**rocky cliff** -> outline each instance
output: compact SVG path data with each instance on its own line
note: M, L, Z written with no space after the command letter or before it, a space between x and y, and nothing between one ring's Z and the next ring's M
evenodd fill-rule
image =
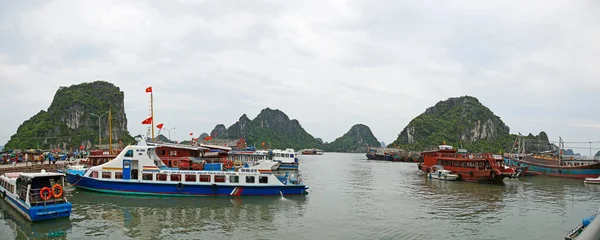
M368 126L361 124L356 124L345 134L334 141L330 143L324 145L324 150L330 152L366 152L368 147L368 146L375 147L379 147L380 143L373 134Z
M509 127L504 124L504 122L489 109L480 103L476 98L468 96L452 98L439 102L435 105L429 108L422 114L413 119L402 131L394 142L388 146L396 144L412 150L421 150L430 149L444 142L455 146L464 145L473 147L482 150L490 151L510 148L511 143L515 138L509 134Z
M255 145L259 148L265 142L265 147L276 148L293 148L297 150L305 148L321 147L319 141L305 131L297 120L291 119L284 113L277 109L265 108L251 121L246 114L243 114L236 123L227 128L221 124L217 125L211 133L217 138L237 139L244 138L248 145Z
M133 141L127 130L127 121L124 109L124 93L117 87L109 82L97 81L90 83L84 83L67 87L59 87L50 106L46 111L41 111L22 124L6 145L6 148L15 148L19 149L38 148L44 149L57 147L64 148L75 148L81 145L85 145L89 147L91 143L98 143L99 127L103 145L108 143L108 116L107 112L110 106L112 117L112 130L113 144L121 140L127 143ZM100 116L100 126L97 118L92 113Z
M216 137L221 136L223 136L223 138L227 138L227 128L222 124L217 124L214 129L211 131L210 136Z

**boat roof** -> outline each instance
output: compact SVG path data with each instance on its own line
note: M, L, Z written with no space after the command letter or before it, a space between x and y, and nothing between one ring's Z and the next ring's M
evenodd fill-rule
M15 178L21 176L22 176L30 178L52 177L59 176L66 176L62 173L50 172L45 172L27 173L19 172L16 172L12 173L6 173L5 175L10 178Z
M200 144L200 146L205 148L208 149L218 149L230 151L233 149L230 147L228 147L216 145L202 144Z
M210 149L205 147L199 146L187 145L183 144L167 143L149 143L157 147L168 147L181 149L192 150L197 150L195 151L204 150L208 150Z

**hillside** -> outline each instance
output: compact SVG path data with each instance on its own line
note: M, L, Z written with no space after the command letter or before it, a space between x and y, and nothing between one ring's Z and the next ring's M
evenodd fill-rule
M24 149L37 148L46 149L58 147L63 148L75 148L81 145L85 145L89 147L92 143L97 144L99 131L98 118L91 114L102 115L100 121L101 129L100 133L104 144L108 143L108 114L104 114L111 108L112 114L112 135L114 144L120 140L127 143L134 141L127 131L127 121L124 109L124 93L117 87L109 82L97 81L90 83L84 83L67 87L60 87L57 91L52 102L46 111L42 110L21 124L5 146L9 148Z
M169 140L168 137L164 136L163 134L159 134L156 138L156 140L161 141L159 142L170 143L174 143L174 141Z
M462 97L452 98L439 102L412 120L401 132L396 140L387 146L392 146L396 144L408 150L424 150L431 149L444 142L454 146L462 146L472 151L486 151L499 152L510 151L517 136L509 134L509 127L497 116L488 108L481 104L478 99L470 96L464 96ZM547 135L539 136L547 142ZM538 138L532 135L529 137Z
M237 139L244 138L249 145L261 146L264 141L265 147L276 148L293 148L297 150L305 148L321 147L319 141L305 131L297 120L289 118L286 114L279 110L275 109L265 108L251 121L246 114L243 114L236 123L227 128L221 124L217 125L211 133L213 137L224 139Z
M323 146L324 151L333 152L366 152L368 147L368 146L375 147L379 147L380 143L373 134L368 126L361 124L356 124L345 134L334 141Z

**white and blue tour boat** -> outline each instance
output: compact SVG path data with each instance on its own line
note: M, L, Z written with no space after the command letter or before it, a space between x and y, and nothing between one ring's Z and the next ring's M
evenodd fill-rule
M72 209L72 204L68 202L63 192L64 180L65 175L61 173L46 172L43 170L38 173L25 173L19 172L3 174L0 178L0 190L2 198L26 218L30 221L37 221L70 217Z
M143 142L139 144L127 146L117 157L106 163L81 170L73 169L67 169L66 173L68 182L78 188L101 192L128 194L186 196L258 196L281 195L302 195L307 193L308 187L301 182L301 178L288 173L284 176L278 176L260 166L244 168L238 168L232 171L224 171L221 163L206 163L203 170L181 170L167 167L155 153L155 146L149 146Z

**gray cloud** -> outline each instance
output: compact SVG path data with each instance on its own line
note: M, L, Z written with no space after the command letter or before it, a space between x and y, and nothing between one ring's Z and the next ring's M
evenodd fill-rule
M115 83L125 92L125 104L131 133L145 133L140 121L148 115L148 97L143 90L151 85L155 88L156 120L177 129L170 134L175 138L187 138L189 133L209 132L217 123L232 124L245 112L251 119L265 107L278 108L299 121L308 132L330 142L357 123L367 124L381 141L391 142L411 119L438 101L454 96L472 95L477 97L508 124L513 132L532 132L547 131L551 139L599 140L598 111L600 69L595 66L600 60L600 17L596 14L600 8L596 1L476 1L472 0L442 1L251 1L114 1L89 2L60 0L32 2L0 2L0 101L16 103L4 106L12 116L3 120L0 142L5 142L21 123L40 110L48 107L57 88L99 78Z

